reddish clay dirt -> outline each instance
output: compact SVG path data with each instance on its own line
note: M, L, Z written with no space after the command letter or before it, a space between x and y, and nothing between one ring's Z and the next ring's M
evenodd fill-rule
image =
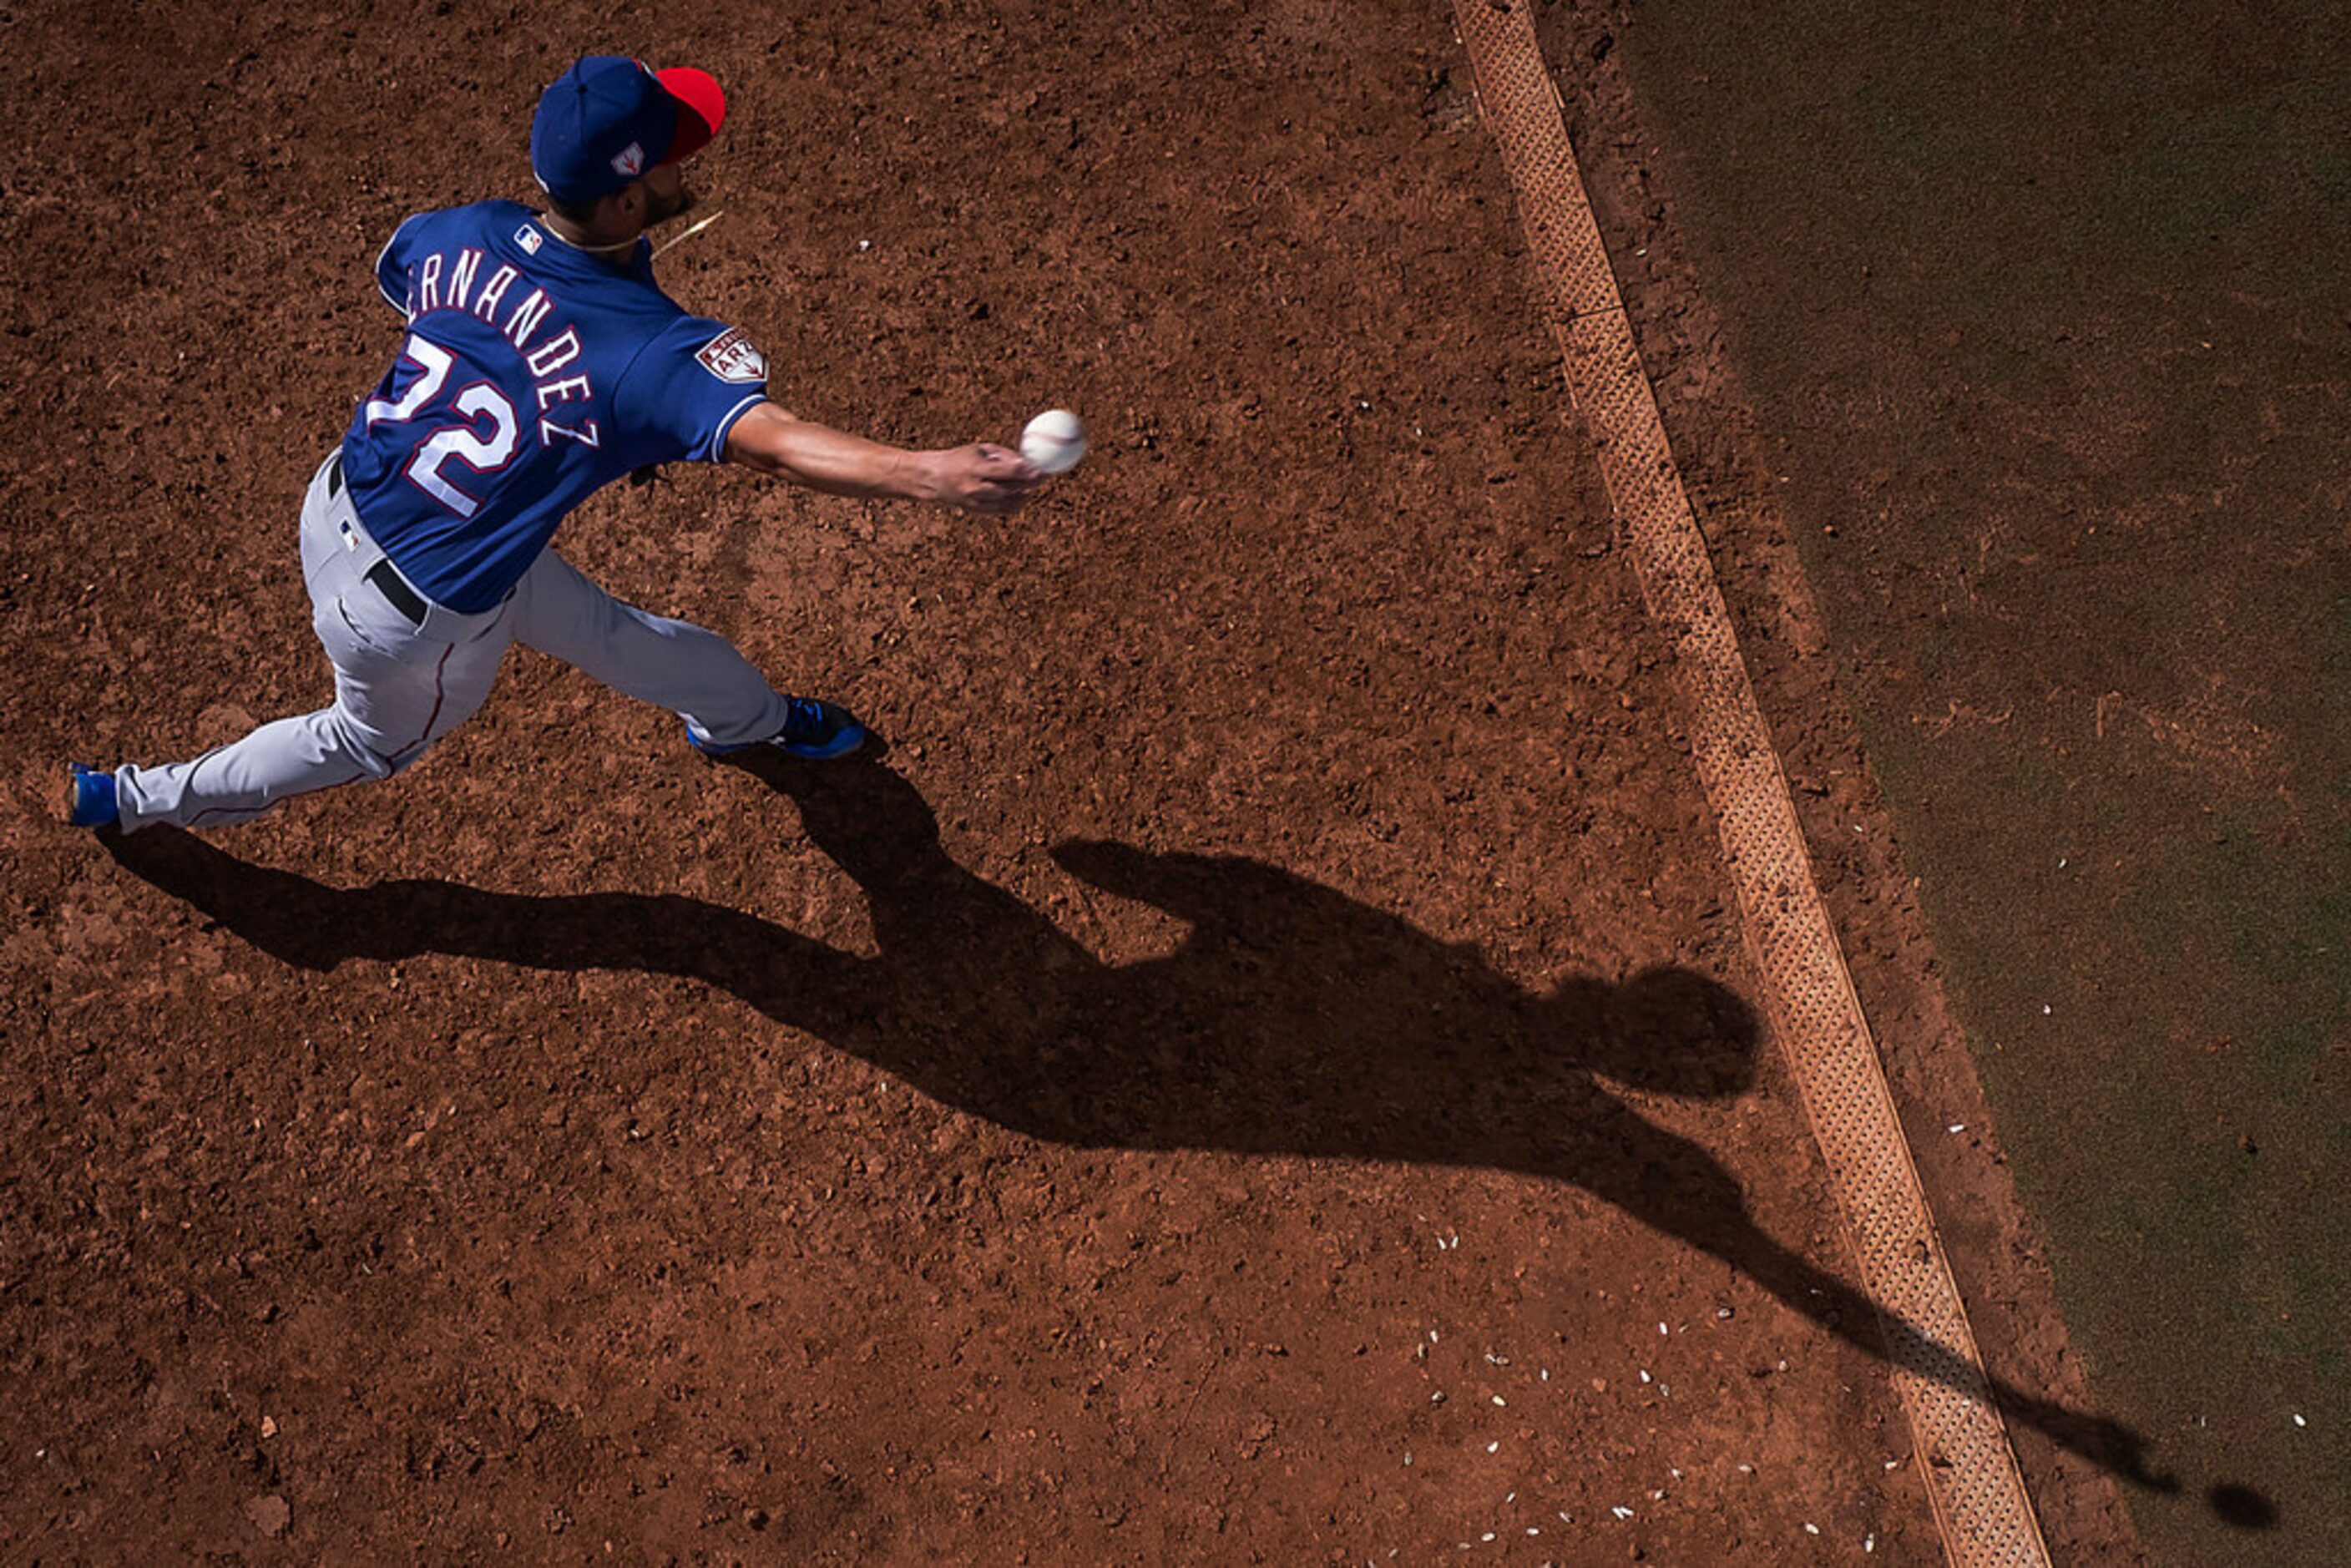
M620 594L719 626L788 685L851 701L893 739L887 759L823 771L713 768L684 750L674 722L524 655L480 716L396 782L308 800L236 833L94 841L46 815L59 764L179 756L322 696L292 545L299 486L394 340L367 267L406 211L528 188L521 132L538 87L580 49L618 45L583 13L401 6L360 26L265 10L231 24L133 6L19 9L5 17L11 92L35 145L8 178L0 604L21 806L0 835L9 912L0 1099L0 1394L15 1411L0 1531L37 1554L950 1561L1938 1561L1871 1325L1794 1283L1843 1264L1807 1133L1759 1031L1658 640L1646 624L1531 298L1510 204L1441 10L1293 4L1150 16L891 4L801 22L691 5L624 47L717 73L736 111L698 180L722 221L664 265L674 294L750 329L796 411L905 442L1007 435L1048 403L1091 415L1095 455L1009 525L815 498L709 470L600 498L566 529L566 554Z

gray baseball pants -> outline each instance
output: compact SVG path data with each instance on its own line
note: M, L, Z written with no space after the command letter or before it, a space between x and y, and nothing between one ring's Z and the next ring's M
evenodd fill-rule
M315 713L275 721L189 762L115 771L123 831L161 823L204 829L250 821L293 795L394 775L477 710L486 699L509 643L519 642L569 664L620 692L677 712L699 738L728 747L763 739L782 729L787 703L728 641L703 628L647 613L613 599L550 550L544 551L505 602L475 615L450 612L413 592L402 595L422 615L413 619L368 574L390 564L362 528L341 480L339 457L330 456L311 481L301 512L301 553L315 631L334 668L335 701Z

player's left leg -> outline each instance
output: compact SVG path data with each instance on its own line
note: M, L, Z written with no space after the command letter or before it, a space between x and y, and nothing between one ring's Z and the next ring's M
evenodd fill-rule
M863 728L839 708L778 694L725 637L688 622L653 615L612 598L550 549L541 555L519 585L511 605L515 640L572 665L614 689L680 714L695 744L716 753L791 736L796 756L831 756L852 750L863 740Z

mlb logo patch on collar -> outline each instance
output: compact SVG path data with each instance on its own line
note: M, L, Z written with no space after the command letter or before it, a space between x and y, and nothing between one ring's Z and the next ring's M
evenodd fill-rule
M722 382L743 384L758 383L766 381L767 370L764 356L753 346L740 329L729 328L700 350L695 357L705 369Z

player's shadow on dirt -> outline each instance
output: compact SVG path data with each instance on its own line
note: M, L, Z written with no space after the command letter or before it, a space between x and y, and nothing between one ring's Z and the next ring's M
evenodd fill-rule
M1147 852L1113 842L1065 842L1054 857L1084 883L1176 915L1189 931L1165 957L1105 967L1049 919L950 859L923 797L886 766L758 760L741 765L797 803L807 835L863 889L879 952L867 959L732 909L674 895L503 895L442 881L402 881L347 892L240 862L193 836L161 829L109 841L123 865L286 962L323 972L354 956L390 960L438 952L556 970L635 970L696 978L879 1066L944 1103L1036 1137L1072 1145L1344 1156L1493 1167L1573 1184L1747 1273L1791 1308L1926 1378L1964 1389L1972 1374L1948 1348L1757 1228L1733 1176L1700 1147L1649 1124L1599 1081L1687 1096L1734 1094L1752 1082L1757 1023L1737 995L1689 970L1654 968L1621 985L1579 978L1536 995L1495 972L1479 956L1288 872L1251 860ZM2003 1386L1995 1392L2010 1416L2138 1485L2171 1492L2179 1483L2149 1468L2143 1437L2121 1425ZM2210 1493L2214 1511L2240 1525L2272 1523L2270 1504L2249 1487Z

